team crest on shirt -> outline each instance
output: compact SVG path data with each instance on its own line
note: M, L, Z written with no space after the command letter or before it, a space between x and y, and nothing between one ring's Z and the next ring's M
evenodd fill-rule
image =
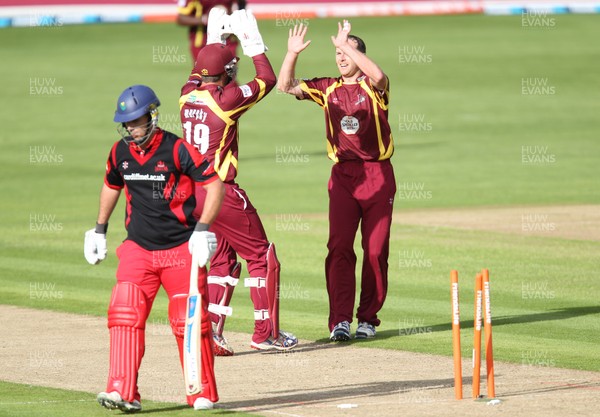
M122 169L125 170L128 168L128 163L129 162L125 161L122 164Z
M155 172L167 172L168 170L168 168L163 161L158 161L155 167Z
M357 99L357 103L356 101L355 105L358 105L366 100L366 97L362 94L358 94Z
M355 134L359 131L360 125L358 119L352 116L344 116L341 121L341 128L344 133L349 134Z

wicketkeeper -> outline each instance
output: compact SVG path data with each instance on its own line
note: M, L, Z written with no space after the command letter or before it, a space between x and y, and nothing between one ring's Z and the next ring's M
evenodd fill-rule
M215 7L210 13L208 23L208 45L200 51L193 72L183 87L180 102L180 112L185 138L188 142L196 146L211 163L225 184L226 191L222 208L211 228L217 235L218 247L211 261L208 280L210 302L224 307L228 306L240 276L240 265L237 261L237 255L246 260L250 277L243 281L245 286L250 288L250 293L254 306L254 332L250 347L259 350L286 350L294 348L298 342L294 335L279 329L279 264L273 244L269 242L257 211L246 193L236 182L238 162L238 121L242 115L270 92L276 83L275 74L265 53L266 49L254 17L250 11L240 10L228 15ZM252 58L256 73L254 80L242 85L235 84L238 59L224 43L231 32L240 40L244 54ZM222 356L233 356L233 350L223 335L223 327L226 314L217 312L211 315L213 325L215 354ZM198 189L198 196L205 195L204 190ZM199 197L199 212L203 205Z
M144 354L146 321L159 288L163 286L169 298L169 321L178 345L180 358L183 363L183 341L190 268L204 267L216 248L216 237L207 230L216 217L223 198L224 187L210 163L198 153L196 149L175 135L158 127L158 113L159 99L148 86L134 85L126 89L118 99L114 119L123 138L114 144L108 156L96 227L85 234L84 255L89 264L99 264L107 255L106 235L109 219L124 188L126 199L125 224L128 238L116 249L119 263L116 274L117 282L113 289L108 310L108 326L110 334L110 366L106 391L98 394L97 401L106 408L132 412L141 410L141 397L137 387L138 371ZM202 393L187 397L188 404L196 409L210 409L218 399L214 370L211 328L207 308L206 274L199 274L199 288L203 299L201 321ZM204 190L202 213L197 223L192 214L196 207L195 188ZM192 251L199 257L198 265L191 265Z

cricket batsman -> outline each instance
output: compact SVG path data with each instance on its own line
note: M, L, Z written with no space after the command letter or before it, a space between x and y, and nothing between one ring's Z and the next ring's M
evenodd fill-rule
M118 99L114 119L123 138L113 145L108 155L96 226L85 233L84 254L88 263L96 265L106 258L108 222L123 190L126 198L125 223L127 237L116 251L119 262L114 286L108 309L108 325L110 336L110 357L108 381L105 391L98 394L97 400L104 408L132 412L141 411L141 396L137 386L138 373L145 350L145 325L159 288L163 286L169 298L169 321L178 346L180 358L183 364L183 344L190 268L204 267L216 248L216 237L208 228L216 217L223 199L224 186L210 163L193 147L175 135L158 127L158 108L160 101L151 88L143 85L135 85L125 89ZM197 409L210 409L218 399L212 351L212 333L208 313L208 299L205 274L199 274L199 291L202 297L201 331L202 393L187 397L187 403ZM203 190L203 209L198 221L192 216L197 204L195 195L197 189ZM199 260L197 265L192 265L192 251Z

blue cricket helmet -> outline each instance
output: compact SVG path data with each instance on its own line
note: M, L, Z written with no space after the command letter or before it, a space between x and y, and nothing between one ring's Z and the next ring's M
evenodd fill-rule
M134 120L146 114L151 113L160 105L160 101L152 89L144 85L133 85L124 90L119 97L117 103L117 107L115 112L114 121L119 123L123 123Z

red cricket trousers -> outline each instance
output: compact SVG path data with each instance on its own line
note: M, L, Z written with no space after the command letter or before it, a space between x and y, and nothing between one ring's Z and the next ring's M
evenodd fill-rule
M118 326L111 329L111 356L107 392L117 390L126 401L141 400L137 385L138 373L145 347L145 323L161 284L169 297L169 321L178 346L180 361L183 367L183 339L186 311L186 301L188 292L191 262L187 241L179 246L162 250L147 250L130 240L125 240L116 250L120 262L116 273L118 285L125 283L134 284L143 294L145 310L141 318L142 322L139 329L124 329ZM190 407L198 397L204 397L215 403L219 400L214 371L214 361L212 347L212 331L208 315L208 299L206 287L206 275L199 274L199 290L202 296L201 340L202 360L202 378L203 392L192 396L185 396ZM136 333L140 351L136 351L132 343L123 343L122 333ZM114 387L128 386L133 395L127 394ZM111 307L109 307L109 328L110 324ZM130 366L123 366L124 363L134 363Z
M383 305L387 294L389 243L393 204L396 188L393 166L389 160L377 162L351 161L336 163L332 168L328 187L330 203L329 210L329 227L328 254L325 264L326 281L330 307L329 322L330 331L338 323L344 321L352 322L356 287L356 256L353 247L359 222L361 226L363 257L360 298L357 314L358 322L367 322L378 327L380 323L377 314Z

